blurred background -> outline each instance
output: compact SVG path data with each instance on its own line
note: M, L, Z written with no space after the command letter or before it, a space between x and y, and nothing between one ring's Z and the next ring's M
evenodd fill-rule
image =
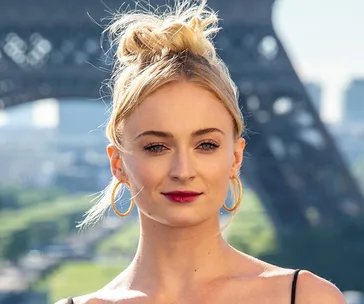
M219 54L228 66L240 92L240 102L246 121L247 150L241 174L245 192L239 213L223 234L230 244L251 255L285 267L308 269L336 284L345 294L349 303L363 303L364 281L364 62L362 57L364 53L364 2L360 0L253 0L210 0L209 5L220 13L222 30L215 39ZM92 292L107 283L129 263L135 252L139 233L137 209L127 218L118 218L110 211L103 222L82 232L75 227L100 191L107 185L111 177L105 148L108 143L104 134L110 100L104 81L110 76L111 65L107 39L100 39L102 28L109 20L102 19L121 5L121 1L72 0L2 0L0 14L0 304L50 304L61 298ZM221 211L221 225L228 221L230 216ZM165 3L151 0L152 6Z

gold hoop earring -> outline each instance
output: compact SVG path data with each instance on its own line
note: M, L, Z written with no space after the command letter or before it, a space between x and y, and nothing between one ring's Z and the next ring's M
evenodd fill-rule
M239 189L239 194L237 199L233 207L227 207L224 202L223 206L226 211L231 212L235 211L239 206L240 205L243 193L242 183L238 177L234 176L232 179L236 181L238 185Z
M130 205L128 210L124 213L121 213L121 212L117 210L115 202L115 193L119 185L123 183L119 181L115 186L113 189L111 197L111 202L113 210L118 216L123 217L127 216L131 213L135 203L133 197L131 200L131 205Z

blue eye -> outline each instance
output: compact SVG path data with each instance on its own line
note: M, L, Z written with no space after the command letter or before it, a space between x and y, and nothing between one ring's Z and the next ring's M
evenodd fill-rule
M200 150L209 151L214 150L218 148L220 146L212 142L205 142L203 143L202 143L198 146L202 149Z
M155 153L160 153L165 150L166 150L166 147L160 144L150 144L152 145L148 145L144 147L144 150L148 151L146 152Z
M161 144L150 144L143 147L143 149L149 153L153 153L156 154L161 153L166 150L168 148ZM198 150L199 149L206 152L212 151L217 149L219 146L218 144L211 142L203 142L198 146Z

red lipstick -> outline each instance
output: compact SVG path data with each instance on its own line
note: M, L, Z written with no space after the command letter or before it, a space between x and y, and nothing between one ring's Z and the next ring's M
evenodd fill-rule
M189 203L193 201L199 197L202 193L195 192L191 191L174 191L170 192L162 193L163 195L167 197L170 201L178 203Z

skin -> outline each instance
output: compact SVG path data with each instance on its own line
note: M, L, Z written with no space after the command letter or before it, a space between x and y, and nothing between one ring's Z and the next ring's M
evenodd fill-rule
M290 303L290 294L293 270L281 268L256 259L238 251L226 243L219 232L219 211L227 195L229 178L237 176L242 163L245 140L234 136L232 118L222 103L209 91L191 83L181 81L167 84L146 98L128 119L125 123L124 136L124 146L130 153L121 155L114 146L110 145L107 150L113 175L120 181L129 185L139 210L140 222L140 236L138 248L134 259L127 269L106 286L97 292L74 299L75 303L125 303L132 304L157 303L161 304L226 303ZM339 290L332 284L307 271L302 271L299 276L296 297L296 304L323 303L338 304L346 302ZM176 190L190 190L204 193L192 204L177 204L170 201L160 193ZM172 133L168 137L153 135L138 136L148 130L154 130ZM209 132L194 136L195 131L214 127L222 131Z

